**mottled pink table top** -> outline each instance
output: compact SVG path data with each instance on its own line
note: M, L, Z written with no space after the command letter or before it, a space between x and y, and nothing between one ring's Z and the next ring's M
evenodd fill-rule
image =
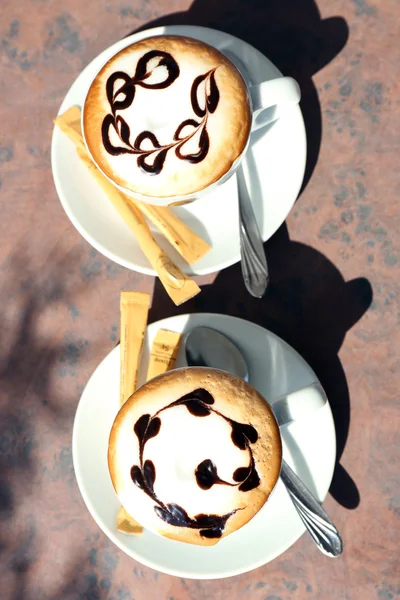
M399 7L397 0L319 0L318 5L312 0L168 0L70 1L2 0L0 27L0 85L1 303L0 538L1 600L245 600L297 600L302 599L391 600L400 597L399 556L400 494L398 472L400 306L399 301L400 160ZM71 453L72 424L79 396L93 369L119 340L119 293L122 288L152 292L151 321L182 312L213 311L243 317L267 327L288 341L308 360L324 384L334 412L338 442L338 462L326 506L344 536L345 554L335 562L321 555L306 536L276 561L247 574L221 581L194 581L170 577L141 566L118 550L97 527L83 503L74 476ZM201 281L202 294L176 310L157 281L120 268L92 249L77 233L62 210L53 185L50 162L51 123L68 88L84 66L104 48L136 29L162 23L206 25L224 30L249 41L301 84L308 141L308 164L304 188L286 223L266 245L272 280L266 298L257 301L244 292L239 265Z

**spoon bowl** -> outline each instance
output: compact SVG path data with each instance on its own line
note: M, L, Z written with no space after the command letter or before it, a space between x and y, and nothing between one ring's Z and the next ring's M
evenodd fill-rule
M188 366L199 366L215 368L223 370L239 377L248 382L249 376L247 364L241 352L231 340L221 333L211 328L205 327L196 327L187 334L184 340L185 355Z

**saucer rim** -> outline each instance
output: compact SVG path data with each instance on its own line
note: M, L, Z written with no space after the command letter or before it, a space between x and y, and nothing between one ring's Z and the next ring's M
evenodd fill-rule
M127 547L114 531L109 528L97 515L90 498L86 492L84 480L79 468L78 453L77 425L79 421L79 415L83 397L91 379L94 375L110 357L114 353L118 352L119 343L100 362L92 373L86 385L78 404L74 420L72 439L72 450L74 470L81 495L91 516L107 537L121 550L130 557L148 567L173 576L195 579L219 579L239 575L253 570L267 564L291 548L305 532L305 526L299 522L299 531L294 535L289 547L286 542L276 545L275 551L269 553L268 558L263 558L244 568L228 569L218 572L205 572L200 574L197 572L166 567L157 562L144 558L132 548ZM215 326L217 321L224 320L229 322L238 321L244 323L247 327L260 330L275 339L289 352L295 355L297 360L301 361L315 378L314 380L319 381L314 371L303 357L291 346L281 338L269 330L248 320L217 313L188 313L183 315L178 315L161 319L148 325L146 332L166 327L178 331L184 331L184 326L175 326L173 322L180 322L187 323L190 318L209 320L211 326ZM328 401L322 410L326 410L326 426L333 435L328 452L331 458L329 466L327 461L325 470L329 471L328 484L324 487L324 492L319 495L319 499L322 503L329 492L336 461L336 432L332 412ZM274 487L277 489L280 482Z

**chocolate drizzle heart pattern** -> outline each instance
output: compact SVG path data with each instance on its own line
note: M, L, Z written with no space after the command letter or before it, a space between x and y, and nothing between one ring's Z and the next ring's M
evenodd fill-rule
M184 508L175 503L164 504L154 491L156 476L156 469L154 463L150 460L144 460L144 451L146 443L160 432L162 424L159 414L173 407L183 405L195 417L203 418L213 413L227 421L231 427L231 439L234 445L243 450L248 450L250 457L249 466L236 469L232 477L235 483L223 481L218 475L217 467L210 459L206 459L199 464L194 473L197 484L203 490L208 490L214 485L226 485L238 488L241 492L247 492L259 486L260 479L256 469L251 444L257 443L258 437L257 431L252 425L239 423L222 414L212 406L215 402L213 396L203 388L198 388L158 411L155 415L145 414L138 419L134 426L134 430L139 442L139 465L133 465L130 472L133 483L150 497L155 503L154 509L158 517L170 525L178 527L186 527L199 530L200 535L207 538L218 538L222 536L227 521L238 509L223 515L199 514L192 518L187 513Z
M133 78L121 70L110 75L106 83L106 93L111 111L103 120L101 133L104 147L110 155L132 154L136 156L139 168L146 174L157 175L162 171L168 152L173 150L179 159L195 164L201 162L207 156L210 145L207 123L209 115L215 112L219 103L220 95L215 78L216 67L195 78L191 87L190 100L195 118L188 118L179 124L170 143L162 145L153 132L145 130L140 133L132 141L130 128L127 122L120 113L132 105L138 87L156 91L171 86L179 76L180 70L177 62L169 53L158 50L152 50L143 55L138 62ZM187 142L197 140L197 149L185 149ZM113 130L120 142L112 143L110 136Z

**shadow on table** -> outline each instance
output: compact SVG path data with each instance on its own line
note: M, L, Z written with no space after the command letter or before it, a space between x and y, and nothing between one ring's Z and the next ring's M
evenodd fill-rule
M156 280L150 318L153 321L178 314L197 312L212 312L226 314L246 319L262 326L277 334L297 350L307 361L317 374L329 398L335 422L337 438L337 463L330 490L335 499L346 508L357 508L360 499L357 486L339 462L346 443L350 422L350 397L345 374L338 354L346 334L351 328L366 312L372 301L372 287L366 278L357 278L346 282L336 267L322 254L313 248L289 239L286 226L284 224L268 243L267 251L271 280L264 299L253 299L243 286L240 263L221 272L216 278L212 285L204 286L200 294L180 307L173 308L167 300L160 281Z
M15 576L13 596L6 594L11 588L3 589L0 596L14 599L31 598L26 587L29 570L36 560L39 531L35 510L18 512L23 501L32 495L38 480L43 474L38 457L39 447L36 429L40 418L56 431L63 427L67 418L72 421L73 407L62 406L61 398L55 393L54 374L61 362L68 354L73 361L78 359L79 351L45 334L39 332L38 324L52 312L55 317L62 306L73 302L86 287L71 276L71 265L76 265L80 257L79 251L73 250L60 259L53 251L53 261L36 270L30 265L30 251L17 247L14 253L0 263L0 277L2 288L2 303L0 309L2 332L0 343L0 519L2 526L0 537L0 552L2 564L9 570L6 587L11 576ZM41 449L45 448L52 456L56 449L48 446L41 439Z
M336 500L348 508L355 508L359 502L359 494L356 486L339 462L348 434L350 419L350 404L348 388L338 353L346 333L366 311L372 300L372 291L368 280L360 278L346 283L337 269L321 254L309 247L289 241L285 225L268 244L268 254L271 271L271 283L265 298L261 300L252 299L243 288L240 264L220 273L212 286L205 287L199 296L175 311L176 314L191 312L220 312L249 319L275 332L298 350L316 371L329 397L334 415L338 440L338 459L331 491ZM236 36L251 44L269 58L286 75L291 75L299 82L302 92L301 106L306 126L308 148L306 169L302 189L306 187L317 162L321 141L321 111L317 92L312 77L331 61L345 46L348 36L348 26L342 17L321 18L317 4L312 0L285 0L281 2L265 0L195 0L187 11L166 15L145 25L142 29L170 25L194 25L215 28ZM157 280L151 315L153 320L171 315L171 305L165 301L164 292Z
M195 0L187 11L170 14L145 24L139 31L153 27L171 25L194 25L214 28L239 37L254 46L272 61L285 75L294 77L299 83L302 93L301 107L305 123L307 136L307 161L302 190L306 187L317 162L321 141L321 110L317 92L312 77L330 62L345 46L348 36L348 25L342 17L321 18L317 4L312 0L284 0L280 2L272 0Z

